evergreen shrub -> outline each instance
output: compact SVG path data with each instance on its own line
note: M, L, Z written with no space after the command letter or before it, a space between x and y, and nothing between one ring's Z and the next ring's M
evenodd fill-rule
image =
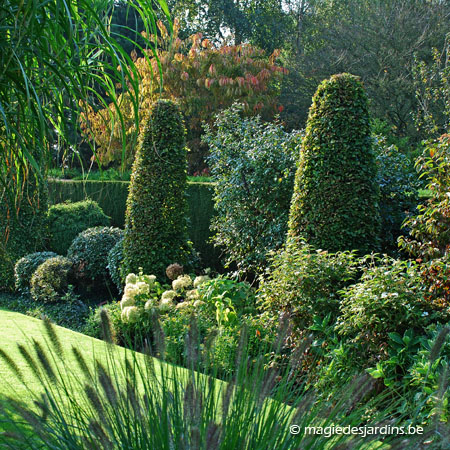
M49 245L51 250L61 255L65 255L72 242L79 233L89 228L100 226L110 226L110 220L96 202L89 199L73 203L63 203L54 205L49 208L48 215L49 239Z
M15 283L14 268L17 261L27 254L38 251L43 250L46 233L46 217L48 205L48 195L46 181L42 179L37 180L33 174L28 174L26 181L18 193L14 182L7 182L8 189L0 188L0 290L13 290Z
M71 260L62 256L57 256L48 259L39 266L31 277L31 295L35 300L43 302L58 302L68 291L70 283L71 285L73 264Z
M138 148L133 166L127 205L124 244L124 273L138 273L140 268L146 273L152 273L161 278L165 277L165 268L170 264L176 262L186 266L192 256L192 248L189 242L187 233L186 168L185 130L180 110L173 102L160 100L154 105Z
M95 281L104 282L108 280L107 259L110 251L123 236L123 230L111 227L94 227L81 232L74 240L69 248L67 255L73 262L76 277L80 280L87 282L91 282Z
M310 244L318 248L333 252L345 250L358 250L363 254L379 248L380 219L379 208L379 190L375 180L377 172L371 138L367 96L359 79L352 75L346 73L333 76L319 85L310 110L298 168L296 176L289 221L289 237L303 237Z
M261 273L267 265L267 252L281 247L285 241L288 219L296 168L296 162L300 147L300 134L296 132L287 133L280 124L264 124L259 117L241 118L242 106L234 105L217 116L214 130L207 126L204 138L210 148L209 162L214 180L214 198L216 214L212 222L214 244L225 251L227 265L234 264L241 273L251 272Z
M15 266L14 272L15 278L15 285L16 289L20 291L29 288L31 278L36 269L44 262L48 259L58 256L53 252L34 252L36 253L29 254L19 259Z

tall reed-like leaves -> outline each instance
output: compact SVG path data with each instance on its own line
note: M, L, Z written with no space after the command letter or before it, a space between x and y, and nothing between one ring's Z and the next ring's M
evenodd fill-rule
M130 57L117 42L118 34L111 33L109 25L115 2L111 0L48 0L41 2L30 0L3 0L0 4L0 184L0 199L6 195L18 195L27 176L35 176L38 181L45 170L45 163L57 142L71 146L71 137L78 126L78 118L88 104L99 104L103 107L112 102L120 119L120 104L115 93L118 86L129 92L136 119L139 103L138 74ZM141 16L146 36L156 35L156 30L154 6L158 6L170 22L166 0L136 0L128 4ZM146 46L153 48L153 43L143 37ZM123 121L119 119L118 127L123 126ZM120 27L124 32L126 27Z

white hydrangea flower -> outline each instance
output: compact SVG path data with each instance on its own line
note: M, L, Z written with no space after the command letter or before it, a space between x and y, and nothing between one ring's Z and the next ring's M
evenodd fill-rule
M139 309L135 306L131 306L126 308L127 311L126 312L127 321L131 323L133 323L137 321L140 315L140 313Z
M156 280L156 276L154 275L143 275L143 277L142 277L145 282L149 287L153 287L154 284Z
M173 307L173 303L172 299L168 298L164 298L166 299L161 299L159 306L160 310L164 312L168 311Z
M145 282L137 282L136 285L137 290L138 294L149 294L150 290L150 286Z
M144 310L149 310L156 306L156 302L155 299L152 299L148 300L145 304L144 308L146 309Z
M173 290L169 290L164 292L163 293L161 297L161 301L167 299L171 301L172 301L175 296L176 298L177 293Z
M174 290L179 290L186 289L192 286L192 281L189 275L182 275L172 282L172 286Z
M186 292L186 300L197 300L199 297L199 293L197 289L193 289Z
M128 297L124 295L120 303L120 306L122 310L126 307L132 306L136 305L135 304L134 298L130 297Z
M129 273L131 274L128 274L125 281L126 281L126 284L135 284L137 281L137 276L133 273Z
M122 310L121 317L124 322L128 322L132 323L137 321L139 317L140 313L139 309L135 306L127 306Z
M210 280L210 278L208 275L204 275L202 276L197 276L195 279L193 284L195 289L196 288L198 287L202 284L205 283L205 282Z
M187 307L191 306L191 302L186 302L186 301L184 302L178 303L175 308L178 310L187 308Z
M198 307L205 304L205 302L201 300L196 300L193 304L194 307Z
M124 293L124 297L133 298L138 294L140 293L136 284L128 284L125 286Z

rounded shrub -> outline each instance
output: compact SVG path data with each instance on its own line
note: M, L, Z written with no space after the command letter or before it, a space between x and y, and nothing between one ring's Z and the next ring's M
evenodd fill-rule
M185 130L180 110L173 102L160 100L154 104L139 145L133 166L126 212L124 247L124 273L137 273L141 267L144 273L151 273L161 277L165 277L165 267L174 262L185 265L193 253L187 236L186 163Z
M4 189L4 184L0 189L0 290L10 290L14 288L15 281L14 268L17 261L26 254L43 250L46 233L46 217L48 205L48 194L46 181L42 179L37 180L31 172L20 190L10 178L6 179L7 190Z
M74 240L68 250L67 257L73 261L76 278L87 281L104 281L108 275L107 260L109 253L119 240L123 239L123 230L111 227L94 227L81 232Z
M62 256L57 256L48 259L40 265L32 275L30 284L31 286L31 295L35 300L45 302L54 302L58 301L67 293L72 277L73 264L71 260Z
M426 300L426 293L420 271L420 265L411 261L404 261L386 257L378 261L372 261L365 269L359 282L346 288L341 292L342 300L340 307L341 313L336 327L339 333L364 348L365 353L377 360L386 349L390 333L397 333L403 335L408 329L412 329L415 333L423 333L426 326L432 323L448 321L448 313L446 308L438 308Z
M364 254L377 249L379 245L380 217L378 205L379 191L376 181L377 172L370 133L370 127L367 96L359 79L351 74L341 74L333 76L319 85L310 110L298 168L296 175L289 220L289 237L303 237L309 244L328 251L357 250Z
M14 272L15 278L15 286L18 291L23 290L29 288L31 278L36 269L44 262L50 258L56 257L58 255L53 252L34 252L36 253L29 254L19 259L15 266Z
M62 203L51 206L48 211L49 245L50 249L58 254L65 255L74 238L81 232L89 228L100 226L110 226L110 218L106 216L100 206L94 201L88 199L83 201L72 203Z
M107 264L107 268L109 272L111 279L117 288L119 292L122 292L125 280L121 272L121 267L123 263L123 238L116 243L108 253Z
M353 252L348 251L333 253L316 250L303 242L297 242L291 238L284 249L273 255L271 267L266 276L261 282L258 298L264 309L275 314L283 313L288 315L294 327L294 332L306 329L312 324L315 315L323 318L329 314L334 321L338 315L341 298L340 291L356 279L358 270L358 261Z

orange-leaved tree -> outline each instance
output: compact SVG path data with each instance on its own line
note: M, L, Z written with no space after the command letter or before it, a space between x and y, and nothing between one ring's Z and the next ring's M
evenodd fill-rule
M173 34L169 33L162 22L158 23L159 34L157 38L158 46L157 50L142 50L142 57L138 57L134 50L131 55L137 70L135 76L139 78L139 86L141 98L139 109L142 124L145 123L153 102L160 97L167 98L178 102L185 117L188 135L187 142L190 152L190 171L202 168L206 149L201 145L202 122L212 123L215 113L230 106L235 101L243 103L245 115L259 114L268 121L283 108L278 103L280 78L288 71L276 63L280 51L275 51L268 57L263 50L249 44L213 46L211 42L198 33L184 40L178 38L179 24L175 19L173 27ZM95 140L99 162L103 164L124 161L123 167L129 166L133 160L138 135L142 130L136 130L134 117L137 112L127 93L119 94L111 100L120 106L120 112L114 108L107 108L106 101L103 108L88 107L88 113L81 116L82 128L88 137ZM159 92L161 76L163 80L163 91ZM122 132L127 129L124 140Z

